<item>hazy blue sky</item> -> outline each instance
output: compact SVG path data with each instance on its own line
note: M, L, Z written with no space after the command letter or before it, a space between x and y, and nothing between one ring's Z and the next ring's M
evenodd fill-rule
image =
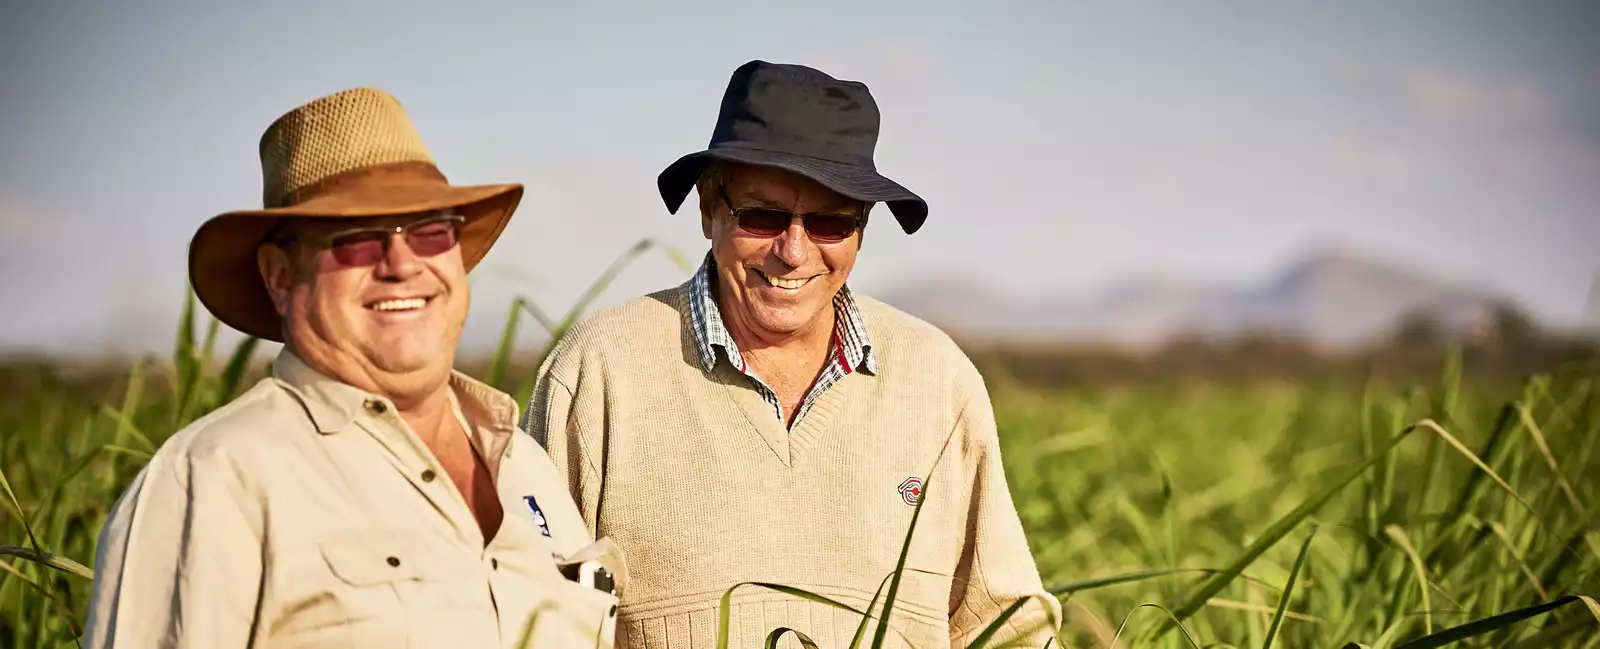
M217 212L260 205L257 138L274 117L306 100L359 84L383 88L401 99L445 172L458 183L522 181L529 194L476 281L473 339L487 340L516 292L562 308L622 250L643 236L658 237L698 257L705 250L692 214L667 215L655 191L654 176L676 157L705 145L729 72L749 59L802 63L870 85L884 113L878 166L931 202L929 224L912 237L880 219L868 236L853 284L870 293L929 278L963 276L1015 295L1089 295L1131 276L1258 282L1314 246L1335 245L1398 259L1450 279L1502 288L1548 319L1575 319L1600 261L1600 10L1586 2L1101 3L1097 6L1050 2L758 3L276 2L8 2L0 26L0 347L89 346L120 338L141 346L166 346L181 299L186 247L194 228ZM654 255L629 270L603 301L609 304L683 279L672 263Z

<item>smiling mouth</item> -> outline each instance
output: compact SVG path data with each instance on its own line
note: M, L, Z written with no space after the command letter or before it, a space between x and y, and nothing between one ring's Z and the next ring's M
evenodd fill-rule
M802 279L792 279L772 277L761 271L756 269L752 269L756 275L762 278L767 284L771 286L788 290L795 290L804 286L817 276L814 276Z
M384 313L393 313L415 311L425 308L432 298L404 298L383 300L368 304L365 308Z

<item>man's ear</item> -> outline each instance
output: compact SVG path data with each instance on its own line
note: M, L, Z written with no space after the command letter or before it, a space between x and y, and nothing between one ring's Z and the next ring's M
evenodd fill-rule
M709 210L702 210L701 215L702 232L705 238L709 240L713 238L713 219Z
M273 302L276 310L280 316L287 316L290 304L290 298L295 280L295 273L293 261L285 249L276 245L267 244L259 247L257 251L258 269L267 291Z

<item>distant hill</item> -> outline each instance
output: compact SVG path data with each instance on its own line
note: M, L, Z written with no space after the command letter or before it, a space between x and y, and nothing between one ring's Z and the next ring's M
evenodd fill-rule
M1485 325L1497 305L1512 303L1506 297L1440 280L1404 266L1336 250L1321 250L1309 254L1262 285L1235 287L1168 281L1133 281L1090 300L1047 298L1026 303L998 298L984 288L957 280L931 282L884 293L883 300L967 339L1094 342L1133 347L1156 346L1182 336L1231 337L1249 333L1267 333L1298 337L1318 346L1337 348L1363 344L1393 333L1411 318L1427 318L1443 335L1460 335Z

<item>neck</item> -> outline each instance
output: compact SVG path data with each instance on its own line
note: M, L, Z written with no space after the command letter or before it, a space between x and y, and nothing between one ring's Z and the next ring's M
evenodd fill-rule
M718 300L724 323L743 354L755 365L778 363L783 365L825 363L832 346L835 314L832 309L826 309L811 322L793 332L773 332L765 330L748 321L743 311L738 309L729 309Z
M425 371L401 375L391 375L372 368L352 357L311 353L291 341L286 343L294 354L310 367L328 377L372 394L382 396L393 402L400 416L426 441L431 443L445 426L451 413L449 371L441 373Z
M449 427L449 418L453 416L448 383L431 394L419 398L406 401L395 401L400 416L431 448Z

